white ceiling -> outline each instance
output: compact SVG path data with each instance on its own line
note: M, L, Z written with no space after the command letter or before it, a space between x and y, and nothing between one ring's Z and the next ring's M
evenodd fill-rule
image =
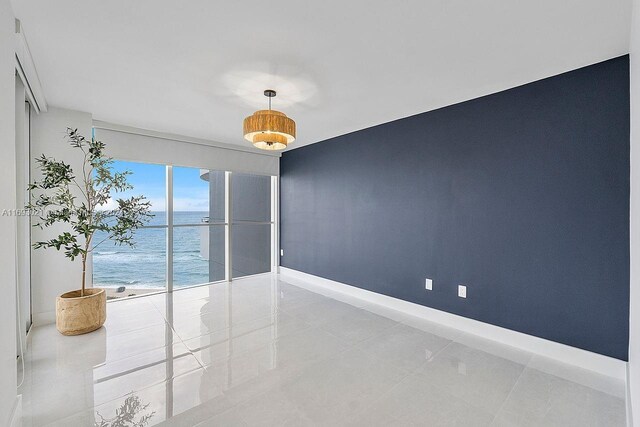
M299 134L293 148L385 122L481 96L628 53L631 5L629 0L340 0L306 1L302 0L188 1L148 0L14 0L15 15L21 19L49 104L93 113L93 119L229 143L247 144L242 137L242 118L267 104L262 89L271 88L278 90L273 106L296 120Z

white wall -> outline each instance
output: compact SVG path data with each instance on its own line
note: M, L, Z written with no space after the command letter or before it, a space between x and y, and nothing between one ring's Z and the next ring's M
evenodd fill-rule
M54 249L32 250L32 266L31 271L33 320L36 325L55 321L55 304L56 296L65 292L80 288L82 270L79 258L72 262L64 256L62 251L58 252ZM32 117L31 128L31 158L37 157L42 154L62 160L71 165L75 171L81 170L82 154L80 150L70 147L66 138L66 131L67 127L77 128L79 132L87 138L91 138L92 122L92 116L88 113L56 108L50 108L48 112ZM54 237L64 230L64 226L56 226L43 230L36 228L32 229L32 242L46 240ZM40 172L32 159L31 168L31 179L40 179ZM90 270L87 277L91 277Z
M16 322L16 298L15 294L16 254L15 248L16 230L15 216L0 216L0 287L2 294L0 301L0 425L8 425L16 402ZM14 31L15 27L12 9L9 0L0 0L0 154L0 209L15 209L16 201L15 135L15 69L14 58L15 40Z
M640 0L633 0L630 65L631 87L631 166L630 227L630 333L629 358L629 385L631 394L630 405L632 411L635 426L640 426Z

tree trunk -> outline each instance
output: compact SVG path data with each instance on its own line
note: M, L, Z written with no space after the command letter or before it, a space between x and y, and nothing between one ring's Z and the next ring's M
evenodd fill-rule
M85 287L86 271L86 254L83 254L82 259L82 279L81 296L84 296Z

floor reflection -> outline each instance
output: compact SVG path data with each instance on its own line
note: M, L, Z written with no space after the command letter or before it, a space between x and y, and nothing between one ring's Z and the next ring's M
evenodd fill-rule
M217 400L221 408L232 407L232 402L227 396L234 397L231 391L258 379L277 368L278 326L281 316L288 322L293 321L279 310L278 303L289 294L281 289L276 278L271 276L268 289L261 285L253 291L247 288L222 283L210 286L149 297L155 309L164 316L164 338L161 349L150 351L118 361L101 363L93 369L95 408L95 426L116 426L125 421L134 425L145 425L152 421L150 415L136 420L135 411L151 410L155 421L169 420L200 405L215 406ZM153 403L142 404L139 394L129 394L118 408L118 399L109 402L110 398L126 391L127 387L143 390L139 392ZM121 330L118 320L110 318L111 323L106 325L107 336L110 329ZM135 316L128 312L125 316L117 306L115 316L120 315L128 321L136 321ZM111 418L106 418L99 410L106 410L117 415ZM142 334L158 335L158 330L143 330ZM154 315L144 311L138 315L145 319ZM116 336L111 341L125 342L126 338ZM257 387L254 394L263 391L263 387ZM182 341L181 336L193 338ZM160 387L165 392L160 396Z
M144 427L148 425L155 414L155 412L146 413L149 403L143 403L137 395L133 394L124 399L124 401L113 417L105 418L103 415L96 411L96 415L100 420L95 422L95 427L118 427L123 426L140 427Z

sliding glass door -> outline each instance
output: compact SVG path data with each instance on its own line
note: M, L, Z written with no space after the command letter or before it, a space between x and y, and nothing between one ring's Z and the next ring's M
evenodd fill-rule
M114 198L143 194L152 202L153 219L136 233L134 248L115 245L104 236L96 235L95 242L107 239L93 252L93 276L94 286L107 288L110 298L133 296L155 291L171 290L268 272L273 269L276 231L274 222L276 177L185 167L115 161L114 169L131 171L130 181L135 188Z
M271 227L273 223L271 204L271 177L264 176L234 173L232 177L232 233L232 277L235 278L267 272L271 271L271 244L272 238Z
M17 291L17 329L18 348L22 344L31 326L31 256L30 239L31 229L30 218L26 214L16 215L16 269ZM16 171L16 207L20 212L29 200L29 192L27 188L30 172L30 128L31 108L24 83L20 76L16 76L15 85L15 149Z
M173 287L176 288L223 280L225 279L225 200L225 172L183 167L173 167Z

